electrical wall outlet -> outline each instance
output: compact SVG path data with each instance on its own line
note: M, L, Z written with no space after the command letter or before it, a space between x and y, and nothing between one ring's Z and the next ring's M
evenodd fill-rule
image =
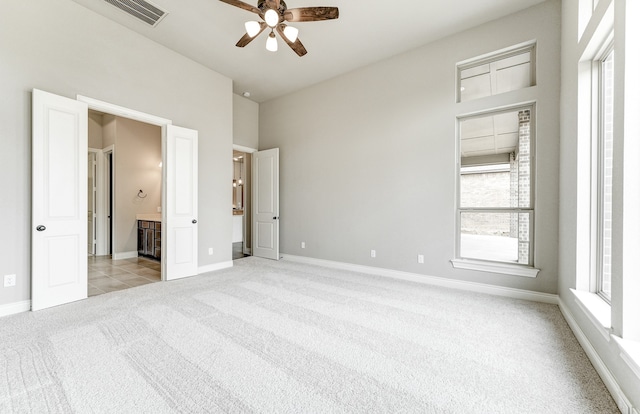
M8 275L4 275L4 287L12 287L16 285L16 275L14 274L10 274Z
M208 250L208 254L211 255L213 255L213 249L211 246Z
M160 213L162 212L162 210L161 206L158 206L157 208L157 212Z
M371 250L371 254L370 252L371 258L375 258L376 256L376 252L375 250Z
M417 256L417 260L419 264L423 264L424 262L424 255L420 254Z
M306 245L304 241L302 242L301 243L301 248L304 249L306 248Z

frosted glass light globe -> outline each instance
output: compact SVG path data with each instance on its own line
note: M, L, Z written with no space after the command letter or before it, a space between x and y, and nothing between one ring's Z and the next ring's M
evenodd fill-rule
M248 35L253 38L254 37L260 32L260 23L256 21L249 21L245 23L245 28Z
M274 27L278 24L279 20L279 15L275 10L271 9L270 9L265 12L265 13L264 17L265 21L269 27Z
M284 33L288 40L292 43L296 41L298 36L299 31L296 27L288 26L284 28Z
M276 39L275 35L272 31L267 39L266 46L267 51L276 52L278 49L277 39Z

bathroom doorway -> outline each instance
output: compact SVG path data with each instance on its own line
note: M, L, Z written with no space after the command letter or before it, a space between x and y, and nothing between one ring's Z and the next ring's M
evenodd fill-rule
M251 255L251 153L252 149L247 149L234 146L232 157L233 172L232 187L232 218L233 222L232 245L232 259L237 260Z

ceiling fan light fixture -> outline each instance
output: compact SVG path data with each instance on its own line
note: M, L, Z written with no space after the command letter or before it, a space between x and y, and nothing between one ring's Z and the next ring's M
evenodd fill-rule
M278 48L277 40L274 33L273 34L273 30L269 35L266 42L266 48L268 51L275 52L279 49Z
M286 26L284 29L284 33L288 40L293 43L297 40L298 35L299 31L297 28L290 26Z
M256 21L249 21L245 23L245 28L248 35L253 38L254 37L260 32L261 26L260 28L260 23Z
M245 23L246 32L236 44L236 47L243 48L249 44L265 30L269 28L270 33L267 39L266 46L267 50L274 52L278 50L277 38L274 32L278 32L279 37L300 57L306 55L307 51L298 36L299 32L297 28L288 26L289 23L321 21L339 19L339 7L301 7L288 9L285 0L257 0L257 7L242 0L218 0L230 5L255 14L260 18L257 23L252 21ZM117 0L132 2L141 0Z
M264 19L268 26L272 28L276 26L279 22L280 18L279 13L272 9L268 9L265 13L264 15Z

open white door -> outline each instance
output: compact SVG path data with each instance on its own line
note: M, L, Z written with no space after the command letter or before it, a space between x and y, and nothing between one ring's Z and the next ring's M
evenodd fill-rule
M279 261L279 148L252 153L252 182L253 186L252 199L252 213L253 217L252 228L252 255Z
M162 245L163 252L164 280L171 280L196 275L198 271L198 227L197 223L198 213L198 131L192 130L171 125L167 125L164 129L166 136L166 146L164 165L164 177L163 204L165 208L163 220L165 226L162 230L164 239Z
M31 259L32 310L38 310L87 298L87 136L88 114L87 104L34 89L32 107L32 245Z

